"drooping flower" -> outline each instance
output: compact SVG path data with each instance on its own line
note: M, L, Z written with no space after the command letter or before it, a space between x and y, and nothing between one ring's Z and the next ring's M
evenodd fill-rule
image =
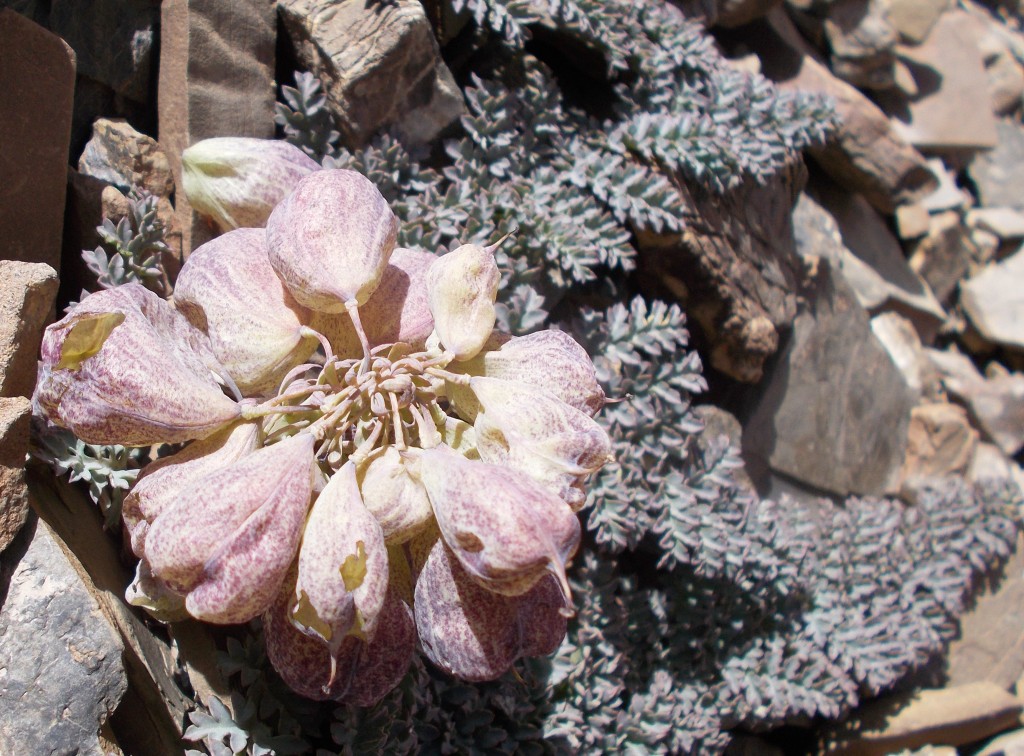
M500 281L500 275L492 250L476 245L463 245L433 262L427 272L426 282L429 306L432 313L436 331L445 349L452 353L456 361L471 359L478 353L492 333L496 319L495 302Z

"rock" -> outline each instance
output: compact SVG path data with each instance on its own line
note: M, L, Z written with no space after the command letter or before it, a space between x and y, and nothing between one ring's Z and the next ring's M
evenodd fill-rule
M928 168L937 179L938 183L936 190L923 198L921 203L931 214L961 208L968 201L968 195L957 185L955 176L946 166L941 158L932 158L927 161Z
M687 210L682 234L657 235L649 232L638 235L643 275L647 283L687 302L687 313L696 321L712 345L711 364L737 380L754 383L761 378L764 362L778 347L778 330L789 327L796 312L795 289L802 265L793 253L792 204L805 180L807 171L800 162L794 162L762 185L751 179L722 196L681 185Z
M960 619L960 635L952 642L947 654L945 670L949 685L957 686L978 682L988 682L1009 691L1024 671L1024 535L1018 535L1015 550L994 581L990 581L976 596L971 607Z
M699 405L694 408L694 413L704 424L704 431L696 436L695 442L698 448L703 451L708 449L712 443L719 443L722 438L727 439L729 446L738 451L742 449L742 427L738 419L732 413L713 405ZM755 494L755 487L745 469L741 467L733 470L733 480L742 488Z
M1024 469L1008 458L994 443L980 442L977 447L975 454L967 473L967 479L972 482L976 482L991 479L1012 480L1024 494Z
M31 402L26 397L0 397L0 554L5 550L25 523L29 507L24 475L25 458L29 447L29 433L31 410Z
M274 83L276 20L274 3L263 0L236 0L226 3L219 0L174 0L161 3L161 39L158 111L160 145L169 159L175 186L181 187L181 153L187 147L202 139L220 136L273 137L275 133L274 106L276 93ZM180 191L175 200L177 216L182 233L182 248L184 257L195 247L212 237L214 231L193 212Z
M991 110L988 89L988 79L977 41L982 31L974 18L964 11L950 10L940 16L926 40L918 46L901 45L897 50L914 75L919 94L912 99L903 97L894 89L878 93L877 100L884 110L893 116L897 131L915 147L931 150L960 149L982 149L994 147L997 139L996 122Z
M75 73L74 53L61 39L9 9L3 8L0 12L0 106L0 146L0 258L45 263L60 270L61 236L65 198L67 156L71 130Z
M978 192L980 205L988 207L1003 206L1024 211L1024 126L1010 121L998 121L997 126L997 143L994 149L978 154L971 163L968 169L968 173Z
M877 209L886 214L892 213L898 205L914 201L934 191L938 182L927 168L923 157L896 132L884 113L857 89L833 76L815 57L815 52L802 38L782 8L768 13L767 22L751 29L748 41L764 62L764 75L778 84L781 89L824 92L834 99L840 123L834 137L826 146L811 150L810 154L835 181L849 190L862 193Z
M1009 207L987 207L972 209L967 213L966 221L969 226L991 232L1003 241L1024 238L1024 213Z
M922 204L915 203L900 206L896 208L895 219L898 232L900 239L907 240L920 237L928 232L930 225L930 215L927 208Z
M867 315L857 302L853 291L824 259L803 294L808 308L796 316L792 331L766 379L757 404L746 425L743 444L746 456L760 459L772 469L803 482L837 494L881 494L895 489L906 448L906 434L913 398L901 374L871 330Z
M93 135L79 159L78 172L91 176L114 186L125 192L137 186L157 196L167 198L171 196L175 186L168 159L155 140L137 131L124 120L98 119L93 126Z
M780 5L783 0L716 0L716 13L714 17L714 25L726 28L732 28L749 23L766 15L771 9Z
M354 147L363 144L378 130L392 126L406 142L420 144L428 142L464 112L462 95L444 62L423 6L416 0L396 0L385 5L372 6L361 0L282 0L278 3L282 19L295 47L300 63L323 81L329 105L346 142Z
M999 263L987 267L984 271L960 284L960 301L971 323L986 340L1015 349L1024 349L1024 276L1024 251L1020 251Z
M993 114L1000 116L1010 115L1020 107L1024 96L1024 69L1010 51L1006 50L986 61L986 71L989 81L989 95Z
M979 438L977 431L973 429L963 408L949 403L931 403L916 407L912 410L908 433L908 447L902 477L907 481L923 478L963 475L972 461Z
M925 354L920 337L910 321L895 312L886 312L871 318L872 332L886 349L897 368L900 370L916 404L922 398L933 400L937 397L940 390L937 370Z
M985 747L975 753L974 756L1024 756L1024 730L1019 729L999 736L988 742Z
M1005 373L983 378L968 358L954 351L941 352L927 349L926 353L939 370L943 384L951 396L966 406L972 417L976 426L1008 456L1014 456L1024 445L1024 373Z
M22 533L30 542L13 570L0 615L0 728L0 754L103 754L97 735L126 692L127 682L121 659L123 647L117 634L109 625L94 597L87 591L66 552L44 522L36 522ZM4 554L5 559L11 557L13 549Z
M876 211L862 196L846 192L836 187L822 184L816 187L816 198L835 220L844 246L850 253L843 256L842 268L844 276L853 288L862 306L872 312L883 308L902 312L913 322L923 338L930 339L945 318L945 312L928 286L908 265L899 242Z
M841 79L859 88L884 89L892 86L894 82L895 47L898 37L896 30L889 20L886 1L878 0L837 0L827 5L827 15L824 22L824 29L831 53L830 61L833 73Z
M979 682L954 687L888 695L865 705L857 712L856 728L848 722L845 727L848 732L836 731L834 743L830 743L829 753L862 756L889 754L930 744L956 746L980 740L1017 725L1022 705L1007 691L992 683Z
M968 230L961 224L959 214L951 211L934 216L928 234L913 247L909 260L909 266L928 286L940 302L949 303L962 278L967 274L972 260L977 253Z
M58 284L57 274L48 264L0 260L0 397L31 396L35 386L37 360L43 332L52 315Z
M925 40L940 17L951 5L950 0L890 0L888 14L890 22L904 40L918 45Z

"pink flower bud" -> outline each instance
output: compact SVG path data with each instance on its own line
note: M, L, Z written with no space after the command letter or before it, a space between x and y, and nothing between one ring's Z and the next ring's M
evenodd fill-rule
M422 349L435 326L427 303L425 276L430 263L437 258L432 253L396 247L377 288L360 310L360 317L371 347L402 342L416 349ZM362 349L350 317L346 314L314 313L309 326L327 337L338 356L362 355Z
M421 483L409 474L405 461L394 446L386 446L371 458L361 476L360 487L364 504L380 524L385 542L390 545L404 543L428 526L433 521L433 514L426 492Z
M309 319L309 311L297 303L287 291L270 264L264 230L247 228L232 231L201 246L190 255L175 282L174 303L195 327L209 335L214 353L246 396L276 391L281 380L290 369L301 363L315 351L319 340L304 327L303 321Z
M482 459L511 466L526 473L556 493L576 512L585 504L584 485L586 478L612 460L610 440L605 430L588 415L562 401L545 389L517 382L487 377L472 377L469 385L481 406L475 422L477 443Z
M551 329L519 337L494 333L477 356L462 363L454 363L450 369L467 374L502 379L545 389L562 401L592 417L606 404L606 397L597 379L594 365L586 351L566 332ZM473 393L465 391L457 399L459 414L471 423L475 418L480 405L471 399Z
M197 211L211 218L223 232L239 228L263 228L272 210L306 176L321 169L319 165L298 148L286 141L240 137L220 137L203 140L185 149L182 154L182 184L189 203Z
M376 187L362 175L353 171L335 169L319 171L302 180L291 194L275 208L267 223L267 237L271 263L291 293L302 304L320 312L334 313L345 312L347 302L365 303L379 284L395 244L398 227L397 219Z
M564 502L524 473L506 467L466 458L444 446L431 449L409 452L412 463L409 470L425 487L443 538L452 549L470 575L489 590L508 595L519 595L530 589L547 572L553 573L569 595L564 566L579 546L580 526L576 517Z
M385 600L378 629L369 644L352 635L345 638L334 664L325 644L297 629L289 618L289 606L294 600L294 574L263 619L267 655L274 667L288 686L297 693L313 700L339 700L361 706L373 706L398 685L406 673L416 649L415 626L410 608L390 589Z
M311 434L302 433L278 443L258 450L202 478L182 492L175 503L159 515L151 525L145 539L145 554L155 575L174 590L186 595L186 608L193 617L215 623L227 624L247 621L265 611L276 596L298 547L311 493L314 439Z
M566 633L565 600L554 576L546 576L524 595L506 596L491 592L475 582L452 551L441 539L434 546L417 581L414 602L417 631L424 652L431 661L447 673L464 680L477 682L496 679L506 672L518 658L551 654L558 646Z
M430 310L433 316L435 329L445 349L453 353L456 360L466 360L476 356L493 331L496 315L494 305L500 281L500 274L492 252L478 245L464 245L433 261L427 273L427 291Z
M380 526L363 504L358 487L354 463L348 461L330 480L314 502L306 527L299 552L297 581L290 616L296 627L323 643L333 659L337 659L346 637L352 635L369 640L374 636L388 586L388 558Z
M255 450L259 443L259 423L238 423L222 429L207 438L193 442L177 453L153 462L145 468L124 500L122 515L130 537L133 551L138 557L143 555L146 535L151 524L158 516L176 502L181 492L212 472L228 466Z
M54 423L66 427L87 443L137 446L185 441L205 437L240 416L240 405L224 395L209 369L217 363L205 337L163 299L135 283L90 294L61 320L45 329L36 399Z

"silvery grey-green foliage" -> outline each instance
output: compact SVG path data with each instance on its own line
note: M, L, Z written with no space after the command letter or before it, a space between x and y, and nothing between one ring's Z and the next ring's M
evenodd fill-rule
M165 241L165 228L157 213L158 198L134 186L128 196L129 213L116 224L106 218L95 228L103 244L92 251L84 250L82 256L89 270L96 276L98 285L102 288L112 288L126 283L137 282L159 293L166 293L166 274L164 269L163 256L171 251Z
M333 123L319 79L313 74L306 72L296 72L295 77L296 87L290 87L286 85L281 87L281 94L286 103L275 103L275 122L282 127L285 138L315 159L320 160L335 149L340 136L339 132L333 128Z

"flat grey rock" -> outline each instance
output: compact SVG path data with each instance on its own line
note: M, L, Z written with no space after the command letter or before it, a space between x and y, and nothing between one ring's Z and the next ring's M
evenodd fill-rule
M804 292L808 307L797 315L788 340L763 385L763 392L745 428L744 454L761 458L771 469L817 488L839 494L881 494L895 490L903 461L913 397L905 379L871 329L869 319L850 288L825 260L821 262L817 276Z
M978 275L960 284L960 301L971 323L985 339L1002 346L1020 350L1024 348L1024 251L1019 251L1010 257L997 264L990 266Z
M88 756L104 754L98 739L98 730L117 706L128 687L122 660L123 644L44 522L38 521L27 549L13 569L0 615L0 754L72 754ZM14 548L4 554L4 561L14 557Z
M1009 121L999 120L996 126L998 139L995 148L989 151L980 153L975 157L968 168L968 172L977 189L981 205L986 207L1001 206L1024 210L1024 126Z

